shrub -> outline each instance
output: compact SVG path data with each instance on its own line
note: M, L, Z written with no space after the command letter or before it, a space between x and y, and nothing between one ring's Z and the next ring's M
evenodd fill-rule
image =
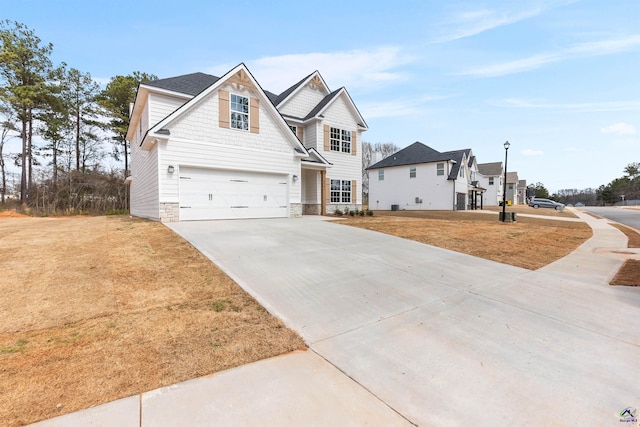
M372 216L374 215L373 211L369 210L367 210L367 214L368 216Z
M339 209L336 209L334 212L335 215L337 216L341 216L343 215L343 211Z
M366 215L365 214L365 211L363 210L361 211L359 211L359 215L362 216Z
M353 217L354 215L355 217L356 211L352 210L351 210L349 211L349 215Z

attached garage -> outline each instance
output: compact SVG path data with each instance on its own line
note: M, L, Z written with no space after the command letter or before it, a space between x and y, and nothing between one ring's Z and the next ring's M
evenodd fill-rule
M179 183L179 210L180 220L193 220L288 217L288 176L284 175L251 172L196 168L180 168Z

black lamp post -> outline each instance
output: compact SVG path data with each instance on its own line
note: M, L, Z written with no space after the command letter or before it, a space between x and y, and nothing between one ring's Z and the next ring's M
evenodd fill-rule
M502 221L505 222L506 220L506 206L507 200L506 202L507 184L507 158L508 150L510 146L510 144L507 140L504 144L505 152L505 156L504 179L503 188L502 217Z

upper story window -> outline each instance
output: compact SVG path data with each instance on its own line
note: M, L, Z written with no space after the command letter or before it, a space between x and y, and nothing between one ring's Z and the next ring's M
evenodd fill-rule
M249 130L249 99L243 96L231 94L230 99L231 121L231 129Z
M384 169L379 169L378 172L378 180L380 181L384 180Z
M460 169L459 176L460 178L464 178L465 176L464 168L462 166Z
M437 176L443 176L444 174L444 163L437 163Z
M295 135L297 135L297 126L289 125L289 127L294 134Z
M411 167L410 168L410 178L415 178L416 176L416 168L417 167L413 166Z
M351 153L351 131L330 127L330 147L331 151L337 151L345 153Z
M489 182L489 185L494 185L494 177L490 177L488 178Z

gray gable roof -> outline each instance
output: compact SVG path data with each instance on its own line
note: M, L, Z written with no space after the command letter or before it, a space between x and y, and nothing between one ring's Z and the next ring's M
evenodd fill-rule
M301 85L313 74L316 72L314 70L314 73L312 73L306 76L298 82L289 88L284 91L273 100L274 105L278 105L281 102Z
M195 96L220 79L220 77L198 72L189 74L151 81L145 82L142 84L149 86L189 95ZM277 95L269 91L264 90L264 92L271 102L276 105L306 80L309 75L281 94Z
M323 100L312 109L303 120L307 120L314 117L334 98L335 98L342 89L342 88L339 89L334 91L324 97Z
M492 162L494 163L489 163L477 164L479 173L485 176L498 176L502 174L502 162Z
M441 153L420 142L416 142L393 154L366 169L378 169L382 168L418 164L424 163L443 162L453 160L455 161L449 175L448 179L455 179L457 176L464 157L470 155L471 149L458 150Z
M143 83L144 85L190 95L195 96L214 83L219 79L219 77L203 73L198 72L196 73L188 74L169 78L150 81Z

